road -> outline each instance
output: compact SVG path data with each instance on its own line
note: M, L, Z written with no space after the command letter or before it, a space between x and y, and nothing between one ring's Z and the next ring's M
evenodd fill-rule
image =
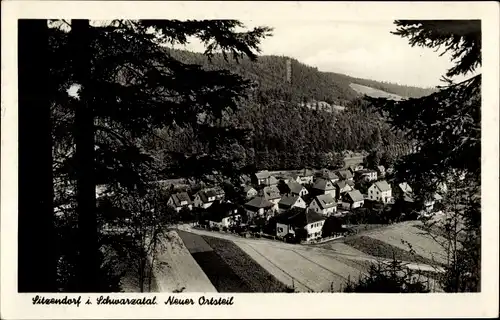
M245 238L227 233L214 232L191 228L191 225L185 224L183 225L178 225L177 228L191 233L225 239L240 243L245 243L250 245L266 243L270 245L281 249L297 251L313 251L325 255L334 257L337 256L342 256L354 260L377 263L380 262L390 263L392 260L364 255L356 255L347 253L343 253L311 245L292 244L279 241L275 241L261 238L260 239L250 238ZM405 261L401 262L410 269L417 270L435 272L444 272L444 269L440 267Z

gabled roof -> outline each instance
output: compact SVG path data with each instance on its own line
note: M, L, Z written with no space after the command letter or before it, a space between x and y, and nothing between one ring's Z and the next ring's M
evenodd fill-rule
M338 174L340 178L344 179L348 179L353 178L353 175L351 171L349 170L340 170L336 173Z
M391 188L389 184L385 180L381 180L374 183L375 186L382 192L391 190Z
M435 200L439 201L443 199L443 198L440 194L436 193L433 195L434 200Z
M313 188L319 190L326 191L334 189L334 187L330 180L322 179L324 178L320 178L316 180L313 186Z
M255 172L255 176L258 178L256 179L265 179L269 178L270 175L268 171L266 170L262 170L264 171L260 171L256 173Z
M329 194L323 194L325 195L320 195L315 198L315 200L322 209L328 209L326 208L336 207L337 204L334 198Z
M326 220L326 217L311 210L304 210L288 218L288 220L289 224L294 226L295 227L304 227L309 224L317 222Z
M398 185L398 186L401 190L403 193L412 193L412 188L407 184L409 183L403 182L399 184Z
M287 185L290 190L290 192L297 194L299 194L304 187L300 184L294 181L290 181Z
M246 206L253 209L268 208L275 206L273 205L275 204L271 202L263 197L259 196L257 196L246 203L245 206Z
M346 183L348 185L353 188L354 188L355 184L354 181L350 180L347 180Z
M189 196L186 192L178 192L180 193L172 194L171 197L176 207L180 207L182 201L187 201L189 206L190 203L191 205L191 200Z
M303 169L299 174L299 176L305 177L309 177L314 175L313 171L309 169Z
M248 192L253 189L254 191L255 189L251 186L247 186L249 185L245 186L243 190L245 191L243 192Z
M213 205L208 208L207 211L209 214L210 219L209 220L213 221L217 221L219 222L224 218L237 215L238 214L233 211L239 209L237 205L233 203L225 202L215 201Z
M297 202L300 197L301 196L284 196L280 201L278 204L280 207L287 208L291 207Z
M278 184L278 179L277 179L273 176L269 176L268 180L268 184L273 185Z
M344 189L347 185L351 187L351 183L350 185L349 181L343 180L339 181L338 180L335 184L340 188L338 189Z
M281 197L279 189L274 185L270 186L267 186L262 189L259 193L259 195L264 197L269 200L270 199L276 199Z
M344 199L348 202L352 202L350 203L362 201L365 199L359 190L353 190L347 193L347 197Z

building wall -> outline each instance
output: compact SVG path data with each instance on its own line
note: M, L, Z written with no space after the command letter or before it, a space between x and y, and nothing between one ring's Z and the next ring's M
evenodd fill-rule
M307 240L321 238L322 234L322 228L324 224L324 219L323 221L319 221L311 224L309 224L306 226L306 230L308 235Z
M276 226L276 235L280 237L284 237L285 236L289 233L290 229L288 225L287 224L277 223Z
M390 188L388 191L380 192L380 190L374 185L372 185L368 190L368 197L370 200L383 202L384 203L388 203L391 201L392 195L392 191Z

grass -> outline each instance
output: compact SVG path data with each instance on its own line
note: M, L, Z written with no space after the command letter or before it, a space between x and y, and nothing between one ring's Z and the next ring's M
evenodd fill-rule
M366 236L353 236L345 239L344 242L349 245L360 251L373 256L387 259L391 259L395 258L404 261L422 263L432 265L435 263L431 260L415 254L411 254L409 251L390 245L383 241Z
M200 266L212 283L218 292L254 292L231 268L220 256L213 251L201 252L193 253L192 256ZM250 270L246 271L250 273Z
M216 254L220 256L243 281L251 288L252 292L287 292L287 287L268 272L235 244L230 241L218 238L203 236L204 240L211 246Z
M183 231L177 231L192 256L209 279L218 292L286 292L287 287L280 282L231 241L212 237L198 235Z

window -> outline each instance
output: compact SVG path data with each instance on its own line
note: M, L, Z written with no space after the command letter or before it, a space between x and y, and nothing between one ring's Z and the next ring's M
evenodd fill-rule
M279 227L278 230L281 234L283 232L283 228Z

